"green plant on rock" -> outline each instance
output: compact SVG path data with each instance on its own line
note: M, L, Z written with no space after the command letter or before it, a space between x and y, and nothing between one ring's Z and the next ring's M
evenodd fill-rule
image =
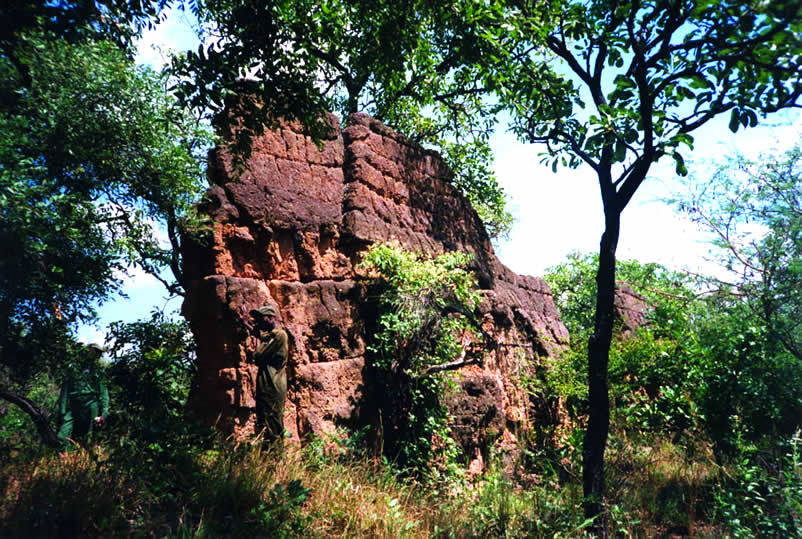
M474 312L479 302L475 276L465 268L473 257L460 252L449 252L433 258L426 258L403 250L397 246L384 244L372 247L365 257L361 267L374 271L377 277L379 310L374 338L369 348L373 355L382 407L386 448L401 467L412 472L427 471L430 476L454 468L458 450L448 427L449 416L443 397L452 381L445 373L463 366L481 362L481 354L472 347L480 333Z

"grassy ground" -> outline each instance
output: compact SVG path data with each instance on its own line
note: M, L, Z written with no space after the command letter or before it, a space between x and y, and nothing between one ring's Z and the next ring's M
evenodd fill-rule
M48 453L21 455L9 460L0 472L0 486L4 493L0 506L0 536L16 537L135 536L216 537L582 537L584 520L581 516L581 484L576 480L578 466L567 456L549 463L547 455L524 487L494 468L472 481L457 478L425 484L394 475L388 465L316 443L303 449L290 445L282 455L262 452L249 446L220 443L213 449L183 452L155 458L149 448L139 448L123 459L105 446L62 454ZM619 536L644 537L669 536L716 536L724 533L711 524L710 493L719 472L704 446L690 450L659 440L640 441L612 438L608 455L608 488L611 526Z

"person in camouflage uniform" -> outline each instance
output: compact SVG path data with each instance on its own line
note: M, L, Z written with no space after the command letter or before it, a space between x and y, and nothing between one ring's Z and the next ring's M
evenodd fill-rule
M91 442L94 429L103 427L109 411L109 395L100 359L104 351L100 345L93 344L88 346L84 354L84 364L72 370L62 386L58 404L59 429L57 434L62 446L66 447L68 439L83 440L87 443Z
M258 367L255 396L256 408L256 432L262 431L265 448L276 444L283 448L284 431L283 418L287 389L286 367L288 352L288 337L286 331L277 324L277 308L270 304L251 311L255 326L259 333L259 343L253 354L254 361Z

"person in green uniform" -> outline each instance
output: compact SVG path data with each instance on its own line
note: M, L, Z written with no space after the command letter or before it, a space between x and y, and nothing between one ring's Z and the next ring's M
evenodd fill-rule
M255 327L259 332L259 342L253 354L254 361L258 367L255 396L256 408L256 432L262 432L264 447L276 445L283 448L284 431L283 418L287 389L286 365L288 353L288 337L286 331L278 325L277 317L278 311L274 305L267 305L251 311Z
M68 440L82 440L87 443L91 442L94 429L103 427L109 411L109 395L100 359L104 351L100 345L92 344L87 347L83 356L83 363L69 373L62 386L58 404L58 413L59 423L58 438L65 448Z

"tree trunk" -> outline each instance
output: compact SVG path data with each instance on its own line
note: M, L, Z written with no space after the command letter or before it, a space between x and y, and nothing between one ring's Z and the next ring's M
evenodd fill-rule
M51 425L49 414L29 399L14 392L5 387L0 386L0 398L14 404L20 408L30 416L42 441L46 446L57 449L61 447L61 443Z
M584 439L583 456L583 481L585 518L595 518L592 528L594 535L601 537L607 537L607 524L604 512L603 500L604 492L604 455L609 428L609 405L607 372L613 328L616 260L615 256L619 237L620 225L620 212L615 209L608 209L605 222L605 230L600 243L594 332L588 342L588 357L589 419Z

